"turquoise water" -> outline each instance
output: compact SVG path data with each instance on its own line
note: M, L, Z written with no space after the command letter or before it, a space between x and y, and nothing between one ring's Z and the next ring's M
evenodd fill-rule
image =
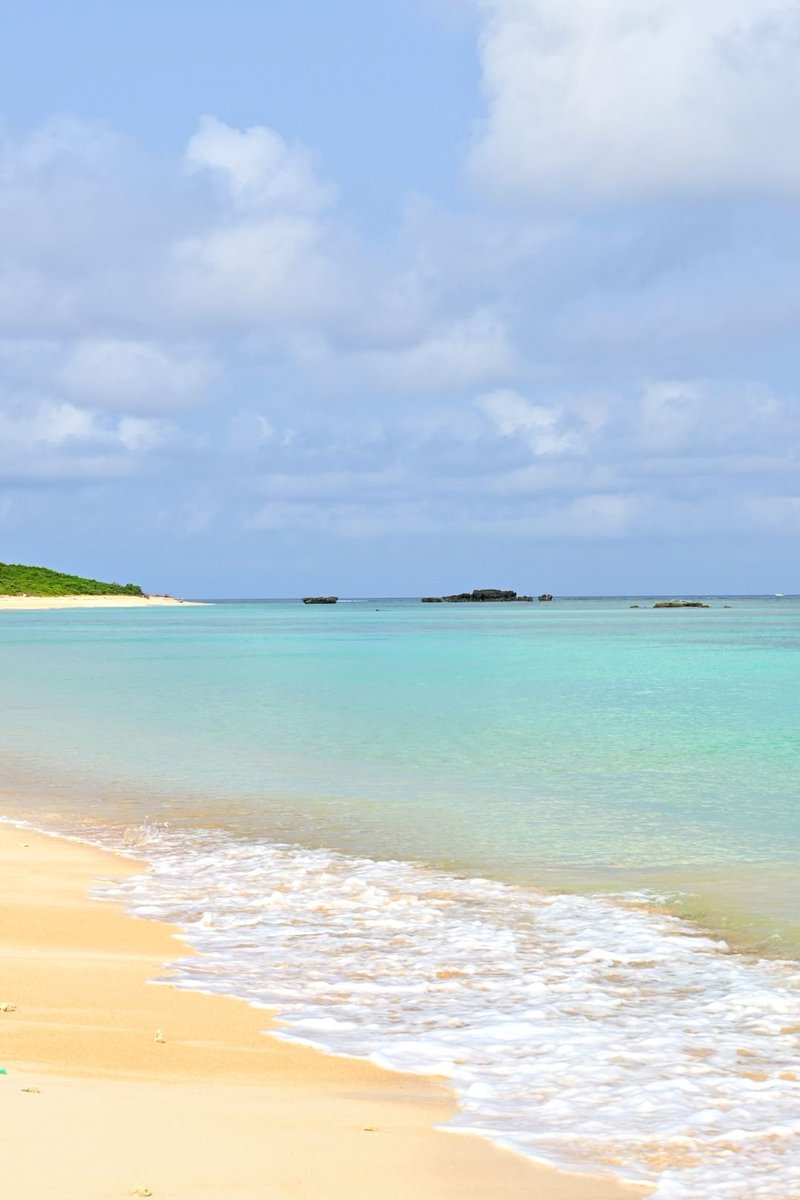
M643 1146L700 1137L700 1156L715 1140L726 1139L747 1077L724 1056L708 1061L702 1045L686 1067L705 1107L685 1111L677 1092L669 1130L626 1100L618 1055L648 1059L647 1047L678 1018L665 1060L655 1057L636 1094L674 1083L675 1046L691 1048L703 996L709 1000L707 1040L721 1048L730 1029L780 1081L760 1098L764 1128L786 1128L788 1044L776 1058L757 1037L790 1027L797 1000L794 957L800 947L800 600L793 598L709 599L709 610L654 610L643 600L560 600L548 605L424 605L410 601L373 600L310 608L295 602L223 603L197 608L0 613L0 746L7 814L118 844L135 841L154 869L129 895L141 908L182 922L207 958L186 980L279 1004L307 1041L406 1067L429 1069L451 1053L434 1029L442 1005L467 1033L454 1061L480 1065L454 1069L469 1125L543 1158L595 1166L611 1155L634 1178L656 1178ZM354 958L340 979L350 929L385 993L409 978L406 942L427 962L433 927L449 934L393 1020L407 1025L409 1050L387 1049L387 1030L365 1009ZM568 1114L542 1091L550 1030L582 1047L586 1018L603 1019L605 1043L617 1046L602 1081L574 1066L575 1090ZM755 1155L716 1170L712 1192L720 1198L797 1195L776 1188L775 1164ZM575 1028L564 1029L563 980L577 979L576 937L587 928L598 941L580 945L593 963L624 955L602 978L581 979L581 994L595 996ZM498 938L504 947L503 987L490 1003L506 1017L487 1052L487 1012L476 1006L475 957L490 958ZM508 1082L535 1030L528 1013L532 973L540 980L559 963L540 1011L549 1013L528 1076ZM666 1004L652 1029L648 1006L634 1037L628 1015L616 1026L614 993L638 988ZM658 1197L710 1196L708 1177L660 1172ZM609 1114L619 1100L619 1129L593 1130L596 1090L606 1089ZM305 993L311 960L332 956L313 1005ZM545 1104L555 1104L548 1141L529 1140ZM714 1009L746 993L756 1015ZM285 928L288 948L278 964L269 954L277 928ZM691 1124L703 1112L727 1114L719 1131ZM433 979L465 981L443 998ZM253 931L248 964L237 953L247 929ZM474 948L453 966L447 956L460 945ZM209 863L215 883L192 890ZM678 941L684 973L673 980ZM685 987L694 999L682 1017Z
M710 611L630 610L630 601L563 601L550 606L435 606L383 601L310 608L295 603L229 604L187 610L3 613L0 748L13 773L43 782L57 779L79 789L87 815L115 813L193 821L202 809L246 832L278 833L349 851L421 859L522 881L615 877L615 872L747 863L795 864L800 856L800 601L783 599L718 602Z

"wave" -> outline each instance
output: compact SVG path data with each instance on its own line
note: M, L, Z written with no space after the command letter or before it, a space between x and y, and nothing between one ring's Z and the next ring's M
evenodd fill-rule
M136 914L176 923L201 957L180 960L168 982L187 988L235 995L277 1010L283 1027L269 1031L328 1051L365 1057L386 1068L445 1075L457 1093L461 1110L449 1127L483 1134L498 1143L561 1167L607 1171L630 1181L653 1182L658 1200L786 1200L800 1194L800 973L796 963L747 959L674 916L653 909L646 896L606 897L543 894L481 878L460 878L409 863L377 861L208 831L188 832L145 826L132 837L152 869L103 891L124 900Z

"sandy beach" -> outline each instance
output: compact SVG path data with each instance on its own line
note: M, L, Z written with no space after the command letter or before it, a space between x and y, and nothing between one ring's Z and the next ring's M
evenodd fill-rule
M99 595L47 596L16 596L0 595L0 611L11 610L63 609L80 608L140 608L181 605L198 605L199 601L186 601L167 596Z
M379 1195L387 1200L471 1198L475 1200L629 1200L644 1193L609 1180L568 1174L541 1167L474 1136L435 1130L454 1111L450 1092L437 1080L383 1071L359 1061L329 1056L263 1035L270 1014L238 1001L147 983L163 974L162 964L185 951L169 925L127 917L118 905L88 898L95 880L120 877L137 868L129 860L79 844L0 824L0 950L2 962L0 1103L7 1185L17 1200L89 1200L136 1195L193 1200L206 1196L221 1200L365 1200Z

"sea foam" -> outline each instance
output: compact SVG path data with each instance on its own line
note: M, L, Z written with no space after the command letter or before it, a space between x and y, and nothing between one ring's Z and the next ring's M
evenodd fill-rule
M508 1147L567 1168L609 1171L625 1179L655 1182L657 1200L785 1200L800 1195L800 972L796 963L748 960L690 925L646 906L645 899L543 894L485 879L464 879L408 863L378 861L206 832L193 834L149 828L142 839L152 869L104 891L124 899L136 914L176 922L200 956L181 960L169 981L190 989L232 994L278 1009L279 1035L397 1069L446 1075L458 1095L460 1111L450 1127L478 1132Z

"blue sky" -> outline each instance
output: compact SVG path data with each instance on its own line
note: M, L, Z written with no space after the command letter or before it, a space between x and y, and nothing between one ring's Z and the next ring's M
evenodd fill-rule
M795 0L432 0L319 3L31 3L6 15L6 62L0 96L0 559L47 564L187 595L418 594L492 585L563 593L800 591L799 359L800 279L800 10Z

